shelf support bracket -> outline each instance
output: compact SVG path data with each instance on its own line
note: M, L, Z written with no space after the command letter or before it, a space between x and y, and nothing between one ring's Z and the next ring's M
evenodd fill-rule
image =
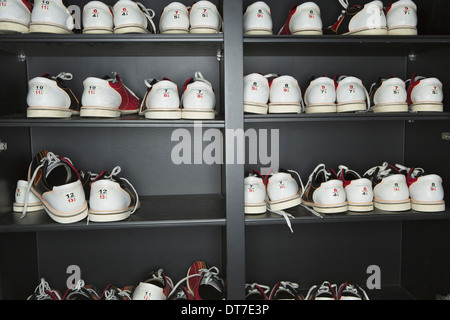
M1 140L0 141L0 152L2 151L6 151L7 149L7 143Z
M443 132L442 135L442 140L446 140L450 141L450 132Z
M219 62L222 61L223 57L224 49L223 50L223 45L217 49L217 53L216 55L217 59Z

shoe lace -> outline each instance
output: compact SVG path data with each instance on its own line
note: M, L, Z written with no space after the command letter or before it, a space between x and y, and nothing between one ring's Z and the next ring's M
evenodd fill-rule
M266 297L270 290L270 287L268 286L256 283L251 283L253 284L247 284L245 285L247 290L248 290L248 294L252 294L259 293L261 288L261 290L265 293Z
M51 289L48 283L49 282L46 282L44 278L41 278L41 281L37 288L39 293L36 296L37 299L40 300L50 295L54 299L62 300L58 293Z
M377 169L379 169L378 173L377 171L377 176L378 178L382 178L385 177L391 173L391 169L389 167L388 169L389 165L387 162L385 162L380 166L375 166L366 171L365 176L372 176Z
M105 297L105 300L114 300L115 296L117 295L123 297L125 297L131 300L131 291L129 290L123 290L119 288L109 288L111 289L106 289L104 293Z
M40 168L42 168L45 164L45 162L48 162L49 166L53 166L52 165L61 161L54 153L50 152L48 152L45 158L43 158L39 161L41 162L35 170L31 178L28 182L28 184L25 193L25 200L24 207L22 212L21 219L25 217L27 212L28 204L28 199L30 190L34 180Z
M424 172L425 172L423 168L414 168L410 174L411 178L413 179L424 174ZM401 171L409 172L412 169L405 166L399 164L395 164L396 167Z
M331 295L335 296L335 291L333 287L335 287L335 285L331 285L329 282L325 281L326 282L323 282L317 290L316 294L314 295L320 295L324 293L329 294L333 294ZM309 299L312 293L318 286L317 285L313 285L309 290L306 296L306 300L310 300Z
M58 76L52 77L55 79L60 78L58 79L67 80L71 80L73 79L73 75L70 73L66 72L62 72L57 75Z
M143 13L152 26L152 32L155 33L156 33L156 27L153 21L154 16L155 18L155 14L154 10L145 7L142 3L138 2L136 2L137 6L141 9Z
M356 171L352 170L351 170L347 167L343 165L339 165L338 169L339 169L338 173L337 174L338 177L342 175L343 176L346 172L350 172L354 174L355 176L360 177L360 176Z
M368 300L370 300L369 299L366 292L361 288L349 283L345 283L343 288L342 292L350 292L350 293L355 295L356 296L361 296L360 293L362 293L364 297Z
M173 283L172 279L168 277L163 274L163 269L159 269L155 274L154 272L151 276L151 279L156 279L160 281L167 281L167 282L173 289Z
M217 267L213 266L208 269L202 268L197 271L199 271L198 273L189 275L183 278L174 286L169 295L169 296L177 290L178 286L190 278L195 277L202 276L203 274L203 279L205 282L205 284L209 284L211 281L216 280L220 280L222 279L218 278L219 273L219 269Z
M266 196L267 210L278 215L282 216L285 220L292 234L293 232L291 222L289 218L294 218L293 214L288 213L283 210L274 210L270 208L269 201L267 193ZM297 171L291 170L286 170L289 172L296 174L299 180L301 187L301 192L300 199L303 195L305 190L302 180L300 176Z
M212 85L209 81L204 78L201 72L197 71L198 72L195 72L194 76L194 80L197 81L203 82L205 83L211 87L212 87Z
M340 21L340 20L344 15L346 12L349 5L348 0L338 0L341 5L344 9L345 10L342 10L340 15L338 17L336 21ZM331 25L326 28L329 29L334 25Z
M83 286L84 288L85 284L84 280L81 279L77 281L77 283L73 286L68 288L65 293L63 297L63 299L64 301L66 297L70 290L71 291L80 291Z
M331 175L331 173L327 172L325 165L326 164L320 164L316 166L316 167L310 175L306 184L307 186L312 183L312 181L319 171L323 171L324 174L327 182L328 179ZM303 204L300 205L312 213L316 216L320 218L323 218L323 215L322 215L311 208Z
M348 0L338 0L341 5L346 9L347 9L349 5Z

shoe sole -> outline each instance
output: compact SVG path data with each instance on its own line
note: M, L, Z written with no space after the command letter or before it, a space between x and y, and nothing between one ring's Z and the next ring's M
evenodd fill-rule
M132 211L128 210L123 212L116 212L112 213L104 212L96 212L91 210L90 209L88 213L89 221L98 222L110 222L119 221L127 219L130 215Z
M413 112L443 112L443 105L442 103L438 103L428 102L426 103L415 103L410 106L410 110Z
M266 212L267 210L266 204L265 203L263 204L253 205L249 204L245 204L245 209L244 207L245 214L261 214Z
M283 201L275 202L270 201L270 209L275 211L279 211L293 207L301 204L301 200L300 195L296 195L295 197Z
M408 198L408 200L396 202L389 203L383 202L378 201L380 200L374 200L374 207L380 210L384 211L393 212L406 211L411 210L411 202Z
M264 29L249 29L245 31L244 30L244 35L273 35L273 31L272 30Z
M153 109L147 109L144 113L145 118L150 119L181 119L182 116L181 109L175 109L171 110L165 109L156 109L156 110L152 108Z
M27 110L27 117L30 118L69 118L73 115L79 114L76 112L72 111L68 109L58 108L33 107L28 107Z
M321 30L309 29L311 30L298 30L291 33L293 35L322 35L323 33L323 31Z
M182 108L181 113L181 118L184 119L201 119L206 120L211 119L215 119L215 111L213 110L183 110Z
M405 103L389 104L379 105L375 105L373 108L373 112L376 113L398 112L408 112L408 106L406 102Z
M305 112L309 114L320 113L336 113L337 109L336 105L334 104L328 104L326 105L320 105L306 106L305 111Z
M98 107L92 107L86 106L80 108L80 116L83 117L107 117L111 118L120 117L121 115L121 111L117 109L106 108Z
M244 112L250 113L261 114L267 114L268 112L268 105L259 105L247 103L244 103Z
M73 32L61 26L49 24L39 23L30 23L29 32L32 33L44 33L65 34L72 34Z
M297 113L295 114L301 113L301 108L300 103L281 104L275 103L269 103L268 112L271 113Z
M316 204L313 204L313 208L316 212L326 214L341 213L346 212L348 211L348 207L347 203L343 203L343 204L332 205L328 206L320 206Z
M217 28L213 27L191 27L190 29L190 33L193 34L215 34L219 33L219 30Z
M112 29L92 28L88 29L83 29L83 34L112 34L114 33Z
M418 33L417 28L413 27L399 27L395 28L389 28L388 31L388 35L417 35Z
M29 29L28 25L24 25L18 22L7 21L5 22L1 21L3 22L0 22L0 33L29 33Z
M159 32L162 34L189 34L189 30L185 29L168 29L170 30L166 30Z
M445 211L445 204L444 200L436 202L423 203L411 200L411 204L412 210L418 211L421 212L440 212Z
M349 112L366 111L367 109L367 107L365 103L338 103L336 109L338 113Z
M345 35L387 35L388 33L387 28L371 28L373 29L368 29L358 30L342 34Z
M306 200L302 199L302 203L307 206L313 209L317 212L326 214L337 213L342 213L348 211L348 207L347 202L339 203L341 204L325 205L319 205L315 203L304 201Z
M374 207L373 203L369 204L351 204L347 203L348 211L355 212L359 212L357 213L364 212L374 211ZM351 214L350 212L349 214Z
M30 202L27 206L27 208L26 212L33 212L37 211L42 210L44 209L44 205L40 203L36 204L30 204ZM13 206L13 211L16 212L23 212L24 206L24 204L14 203Z
M121 27L117 27L113 29L114 34L125 34L129 33L146 34L150 33L148 30L140 26L125 26Z

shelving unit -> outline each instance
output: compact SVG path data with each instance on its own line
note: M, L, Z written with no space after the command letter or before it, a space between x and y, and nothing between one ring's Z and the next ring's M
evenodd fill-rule
M34 290L41 276L62 291L65 285L67 265L80 265L84 281L103 288L110 283L120 286L136 284L150 272L161 267L175 283L182 278L193 261L203 259L218 267L225 282L228 299L243 300L245 283L257 282L271 286L282 279L297 282L303 292L321 281L367 283L367 266L378 265L382 271L382 289L367 292L372 299L434 299L437 293L446 294L450 291L450 260L445 253L450 247L448 238L450 210L437 213L386 213L376 210L366 215L337 214L318 217L301 206L289 210L294 233L290 232L283 217L271 213L244 216L243 179L245 171L261 167L261 163L188 164L176 165L171 161L171 150L178 143L170 138L174 130L181 128L193 135L199 123L204 130L279 129L279 167L297 170L305 183L314 166L322 162L331 167L345 164L361 173L373 166L387 161L422 167L443 177L445 191L450 190L450 173L447 167L450 157L449 141L442 140L442 132L450 132L450 77L444 63L450 52L450 32L433 34L433 28L420 26L429 33L414 37L242 36L242 13L253 0L214 0L223 18L223 33L211 35L0 35L0 96L0 140L7 143L7 150L0 151L0 299L24 299ZM95 119L75 117L68 119L26 119L27 80L44 72L56 74L62 71L73 72L74 78L70 83L77 95L81 96L82 80L88 76L100 76L116 70L127 86L142 97L145 90L144 79L168 77L175 81L180 89L185 81L197 70L211 81L216 93L218 114L216 119L198 122L190 120L158 121L130 115L117 119ZM290 74L298 80L303 92L311 75L342 74L360 76L367 88L381 76L395 74L407 80L413 73L438 77L444 84L444 113L251 115L243 113L243 76L252 72ZM79 169L97 171L122 166L121 174L133 183L142 201L141 208L127 220L113 223L80 222L68 225L55 224L44 212L30 213L23 219L11 209L16 181L25 178L29 162L42 148L70 158ZM267 1L271 7L275 34L283 24L293 0ZM324 26L331 24L341 12L339 3L318 0ZM224 134L223 157L243 151ZM422 17L431 17L427 6L449 6L442 0L427 4L417 0ZM146 4L157 12L156 22L166 2L149 0ZM82 6L88 1L76 0L73 4Z

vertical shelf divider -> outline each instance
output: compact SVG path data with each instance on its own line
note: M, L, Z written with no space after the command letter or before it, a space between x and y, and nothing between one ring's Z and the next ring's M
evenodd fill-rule
M227 163L227 155L238 155L238 148L243 147L231 137L227 137L227 132L236 132L243 130L244 124L243 101L243 43L242 20L242 2L238 0L223 0L224 59L224 67L223 71L224 87L225 138L224 142L224 165L226 216L225 245L224 255L226 268L226 282L228 299L239 300L244 300L245 296L244 288L245 284L245 260L244 189L243 185L244 165L235 160L231 163Z

